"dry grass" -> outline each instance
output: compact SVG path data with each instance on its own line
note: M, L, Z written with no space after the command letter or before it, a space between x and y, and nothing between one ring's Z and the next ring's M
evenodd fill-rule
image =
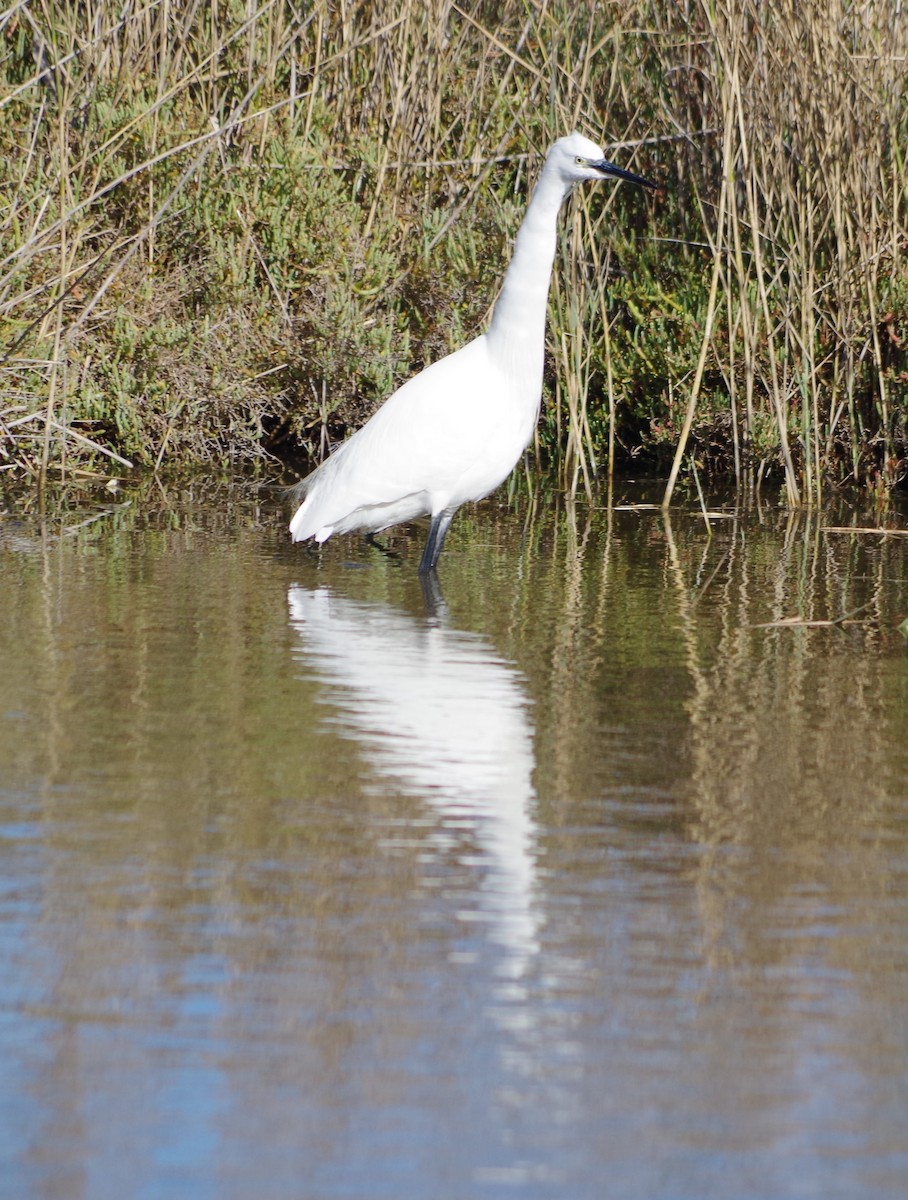
M905 25L887 0L729 0L599 5L555 2L289 4L153 0L116 7L96 0L21 0L0 16L6 185L0 190L1 472L38 481L106 455L156 468L273 453L317 456L366 415L398 379L480 329L541 154L551 138L575 126L613 147L616 159L666 183L654 204L624 188L584 194L569 210L551 303L549 401L536 449L576 489L640 450L666 465L675 453L668 494L687 463L733 471L742 489L778 472L792 503L819 500L827 484L853 478L883 494L905 475L908 287L905 276Z
M724 375L730 399L738 480L768 414L776 436L789 500L819 499L829 467L844 455L853 478L872 478L890 487L904 469L905 416L893 413L889 369L902 340L894 325L904 326L905 176L900 144L905 128L904 82L908 32L890 4L777 0L763 6L725 1L706 15L716 109L723 129L722 182L716 220L703 219L713 246L715 277L707 326L713 354ZM881 325L880 312L892 300L899 306Z

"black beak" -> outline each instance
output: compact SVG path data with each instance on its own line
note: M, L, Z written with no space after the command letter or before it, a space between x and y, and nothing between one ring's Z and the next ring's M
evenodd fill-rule
M656 189L658 185L641 176L619 167L605 159L598 161L591 161L589 165L601 172L603 176L626 181L651 189Z

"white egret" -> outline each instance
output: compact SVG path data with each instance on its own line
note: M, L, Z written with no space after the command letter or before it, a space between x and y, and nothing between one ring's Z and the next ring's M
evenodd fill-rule
M556 245L557 213L574 186L582 181L613 178L652 188L656 185L607 161L601 148L576 131L551 145L520 229L488 331L455 352L429 366L398 388L366 423L292 490L301 502L290 523L293 542L314 538L319 544L334 534L359 531L370 534L428 514L432 521L419 569L422 574L435 568L453 515L463 503L484 498L506 479L530 441L538 416L542 392L546 306Z

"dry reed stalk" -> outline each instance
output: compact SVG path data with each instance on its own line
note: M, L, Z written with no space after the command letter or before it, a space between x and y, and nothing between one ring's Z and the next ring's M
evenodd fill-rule
M721 274L722 251L721 242L717 241L713 249L713 265L707 310L707 317L702 337L701 348L684 418L662 504L664 510L670 505L693 424L707 357L709 351L717 308L718 286ZM729 158L731 141L731 123L726 125L726 133L723 155L726 169L723 174L716 231L717 239L722 237L731 174Z
M645 173L664 177L671 189L654 210L630 207L627 237L610 216L631 198L609 193L578 202L562 245L564 291L553 290L549 345L559 383L543 434L566 480L591 482L601 461L614 469L616 424L624 417L642 426L692 377L689 412L676 464L704 425L725 418L736 478L746 486L778 466L791 503L819 499L826 479L845 473L891 487L905 463L904 385L899 380L905 238L904 78L908 31L887 0L688 0L674 7L647 0L609 6L403 0L314 0L304 11L281 0L204 7L193 0L150 0L135 9L69 0L24 0L0 16L0 29L10 49L0 104L14 139L12 179L0 210L0 319L5 322L6 361L53 412L60 399L93 422L96 410L79 396L102 358L112 372L131 349L116 342L123 311L140 331L147 319L121 280L191 292L175 253L180 223L226 261L201 320L221 321L212 295L254 278L254 306L275 308L281 359L296 362L301 427L312 379L332 397L339 386L327 289L346 290L349 326L360 336L388 314L424 328L433 353L476 329L491 294L458 310L454 265L474 223L480 245L495 225L486 278L523 202L527 179L516 154L540 155L551 138L576 125L601 142L646 144ZM270 171L286 169L289 189L313 166L335 168L342 185L323 185L323 224L339 203L355 227L343 273L292 240ZM183 395L165 397L158 414L127 377L119 407L100 418L99 439L148 424L149 462L176 443L197 409ZM684 352L653 351L666 296L692 294L704 241L712 246L710 268L696 292L703 329ZM658 221L669 236L655 283L640 275L646 237ZM382 253L389 264L363 285L361 260ZM632 280L601 271L608 247ZM39 379L25 358L64 363ZM264 364L248 349L244 371L259 379ZM321 320L323 359L305 329ZM46 467L57 443L55 437L36 450ZM627 298L637 289L651 296L635 312ZM186 305L175 324L201 319Z

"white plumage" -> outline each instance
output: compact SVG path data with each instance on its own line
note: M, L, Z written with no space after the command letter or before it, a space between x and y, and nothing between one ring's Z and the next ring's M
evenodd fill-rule
M597 145L576 132L553 143L521 226L488 331L459 350L424 369L394 392L370 420L293 490L303 499L289 524L293 542L314 538L321 543L335 533L378 531L428 514L432 521L419 571L434 570L453 514L464 502L485 498L507 477L532 437L541 400L547 297L556 245L557 215L565 198L579 181L612 177L654 188L653 183L609 163Z

